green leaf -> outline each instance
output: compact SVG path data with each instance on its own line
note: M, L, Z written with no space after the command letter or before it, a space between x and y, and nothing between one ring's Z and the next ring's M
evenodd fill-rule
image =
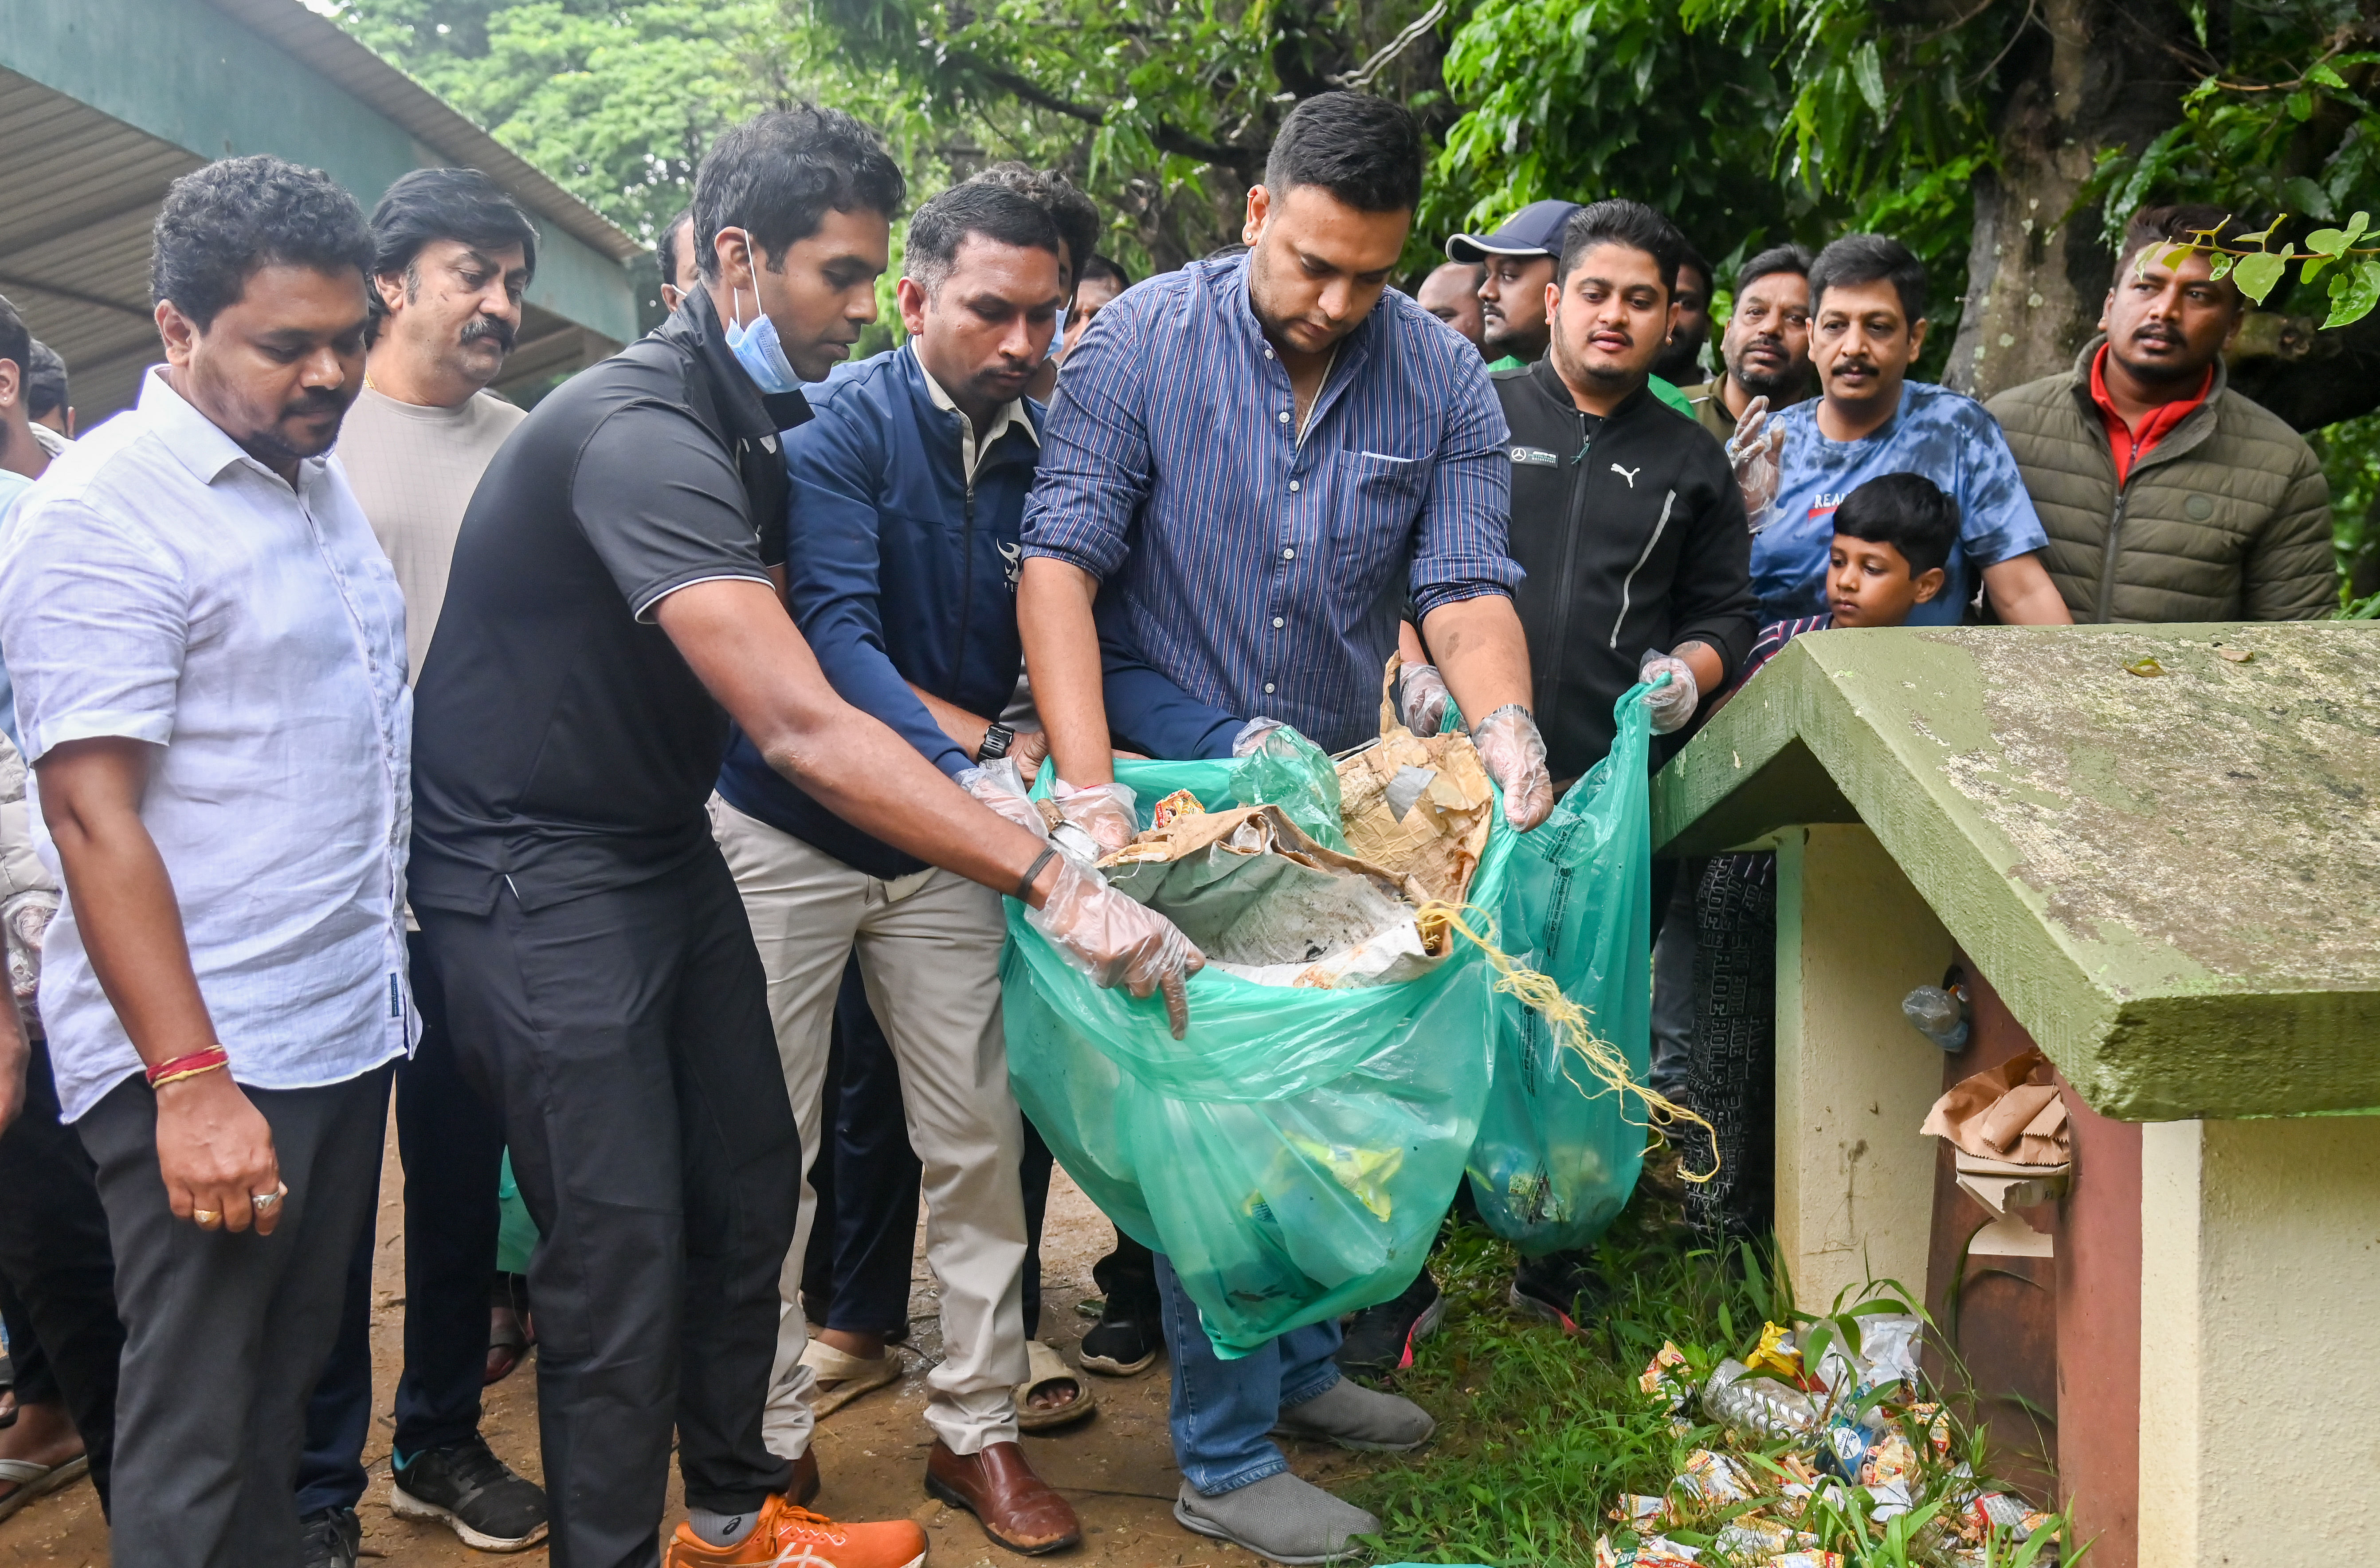
M2218 280L2224 277L2231 272L2238 258L2228 253L2217 253L2211 266L2211 277Z
M1874 40L1866 40L1852 55L1851 65L1854 79L1860 91L1872 112L1880 116L1887 113L1888 102L1884 84L1880 56Z
M2303 79L2344 91L2351 91L2347 81L2327 64L2317 63L2305 71Z
M2370 213L2360 211L2351 215L2346 230L2348 247L2351 247L2370 231Z
M2367 259L2355 264L2352 273L2344 269L2333 278L2330 286L2331 309L2322 326L2326 330L2346 325L2369 314L2380 301L2380 260Z
M2261 305L2285 273L2287 257L2268 252L2259 252L2240 258L2231 273L2235 283L2249 298Z
M2313 95L2308 91L2301 90L2289 95L2286 103L2287 112L2294 118L2301 122L2310 120L2313 110Z
M2336 228L2316 229L2306 236L2302 242L2304 249L2319 256L2337 257L2347 249L2351 243L2350 237L2343 230Z

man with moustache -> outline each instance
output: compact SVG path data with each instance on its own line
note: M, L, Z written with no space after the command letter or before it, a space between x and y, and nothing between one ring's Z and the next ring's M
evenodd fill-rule
M2315 619L2337 604L2327 482L2309 444L2277 416L2228 390L2223 356L2245 314L2245 299L2232 280L2215 277L2204 250L2168 261L2171 250L2226 223L2225 210L2205 205L2146 208L2130 222L2096 335L2079 351L2072 370L2003 392L1986 406L2002 429L2050 542L2043 556L2051 580L2078 622L2144 622Z
M1531 202L1488 235L1456 234L1445 241L1448 261L1482 268L1477 292L1482 323L1480 347L1491 371L1524 368L1543 357L1549 339L1545 300L1566 224L1579 209L1578 203L1550 199Z
M1677 320L1667 345L1655 363L1654 375L1679 385L1702 379L1703 373L1701 356L1709 335L1715 277L1710 262L1689 241L1680 265L1674 294Z
M1777 411L1806 398L1813 389L1809 350L1808 273L1813 258L1802 246L1787 243L1761 251L1745 262L1738 273L1732 311L1721 339L1722 374L1712 382L1681 389L1694 407L1695 418L1721 442L1730 442L1754 398L1766 398L1768 410Z
M419 673L443 607L456 534L479 480L525 412L487 391L513 348L538 253L535 225L489 176L473 169L438 168L408 172L387 189L372 213L373 327L363 387L346 418L335 456L406 595L407 671ZM431 956L415 930L406 944L423 1032L414 1056L396 1073L395 1121L405 1166L405 1362L395 1395L391 1508L398 1516L444 1525L479 1550L516 1551L545 1534L544 1493L497 1458L479 1433L497 1245L503 1131L493 1109L463 1077ZM298 1501L311 1568L353 1568L360 1546L357 1507L368 1481L360 1456L372 1417L370 1332L374 1236L366 1226L351 1259L341 1339L311 1406Z
M66 893L45 939L42 1004L59 1107L91 1155L115 1258L115 1298L128 1333L117 1392L111 1547L116 1562L173 1568L300 1561L295 1488L307 1402L333 1345L355 1236L370 1222L383 1139L388 1069L419 1034L406 979L402 908L410 824L410 726L401 590L342 471L325 458L364 378L371 236L355 201L323 173L253 155L212 164L173 182L155 222L151 286L167 364L146 374L137 407L91 433L54 465L0 542L0 625L35 782L37 837Z
M1913 253L1888 236L1852 234L1828 244L1811 266L1812 355L1821 395L1780 413L1779 478L1770 517L1754 541L1753 571L1764 624L1822 613L1835 505L1864 480L1891 471L1922 473L1959 504L1961 531L1946 565L1948 584L1939 597L1913 608L1909 625L1958 624L1980 580L1993 614L2005 624L2064 625L2072 619L2040 559L2046 541L2005 440L1981 405L1949 389L1908 379L1926 339L1925 269Z
M1009 757L1030 777L1045 750L1040 734L1000 722L1023 666L1014 602L1017 539L1045 414L1026 394L1045 361L1066 291L1060 227L1042 203L1012 183L967 182L927 202L910 222L897 297L909 343L834 372L807 394L815 417L785 435L791 480L788 602L830 682L955 781ZM1036 1475L1019 1445L1015 1387L1027 1379L1027 1333L1020 1302L1029 1239L1018 1162L1024 1136L1005 1064L998 971L1007 927L999 894L905 854L844 821L770 767L747 737L728 751L710 813L759 946L783 1074L809 1161L823 1148L820 1099L838 992L855 951L871 1011L898 1064L901 1092L871 1109L907 1124L907 1144L924 1166L928 1258L940 1284L943 1355L929 1376L928 1489L975 1514L998 1544L1028 1554L1060 1550L1080 1537L1073 1508ZM775 1452L796 1458L810 1450L817 1379L867 1381L887 1352L882 1335L827 1326L815 1354L797 1288L816 1202L808 1198L780 1285L784 1298L767 1433ZM916 1164L898 1170L915 1193Z

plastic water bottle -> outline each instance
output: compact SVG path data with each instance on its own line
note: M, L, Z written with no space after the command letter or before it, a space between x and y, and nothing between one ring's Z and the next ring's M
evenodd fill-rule
M1970 1027L1962 987L1947 990L1927 984L1912 990L1903 1000L1902 1010L1912 1026L1946 1053L1961 1050L1970 1039Z

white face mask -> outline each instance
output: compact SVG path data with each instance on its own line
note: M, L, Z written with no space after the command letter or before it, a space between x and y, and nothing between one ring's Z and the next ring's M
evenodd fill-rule
M785 356L772 321L759 307L756 289L754 317L747 322L740 318L740 291L731 290L731 312L736 317L727 324L724 334L726 344L759 388L766 395L797 391L802 382ZM757 259L751 248L748 231L745 231L747 259Z

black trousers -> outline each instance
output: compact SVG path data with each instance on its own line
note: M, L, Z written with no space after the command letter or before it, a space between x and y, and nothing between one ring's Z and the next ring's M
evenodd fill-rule
M1714 1128L1720 1168L1712 1182L1688 1185L1687 1217L1717 1238L1755 1239L1773 1225L1775 1143L1776 857L1768 853L1739 853L1713 857L1705 869L1696 895L1695 1006L1688 1070L1687 1100ZM1682 1154L1690 1172L1709 1169L1711 1141L1690 1126Z
M116 1258L115 1293L126 1332L117 1396L111 1551L114 1562L143 1568L295 1568L301 1562L295 1491L307 1404L337 1333L354 1237L370 1216L384 1132L388 1072L383 1068L322 1088L245 1091L270 1128L286 1197L273 1234L208 1232L171 1214L156 1153L154 1094L138 1075L124 1080L76 1125L92 1159Z
M6 1282L8 1330L19 1406L62 1399L82 1437L103 1512L110 1506L119 1363L126 1340L115 1296L115 1270L108 1228L90 1156L74 1131L62 1123L49 1056L42 1042L34 1041L28 1068L24 1109L0 1137L0 1279Z
M466 1441L479 1430L489 1327L489 1282L496 1264L500 1214L497 1189L504 1145L501 1119L463 1073L448 1022L437 967L419 932L408 934L409 971L424 1033L412 1058L396 1068L395 1121L404 1169L405 1245L404 1368L395 1393L395 1452L407 1457ZM376 1228L368 1223L358 1237L339 1339L311 1403L298 1491L298 1513L357 1505L367 1482L359 1456L370 1425L370 1298Z
M538 1315L540 1427L556 1568L649 1568L657 1562L673 1428L689 1506L747 1513L790 1482L790 1463L769 1453L761 1434L779 1312L778 1275L795 1228L799 1140L768 1014L762 972L739 893L720 855L709 847L696 862L657 878L529 911L506 888L488 915L416 908L465 1071L501 1109L516 1181L541 1236L528 1273Z

